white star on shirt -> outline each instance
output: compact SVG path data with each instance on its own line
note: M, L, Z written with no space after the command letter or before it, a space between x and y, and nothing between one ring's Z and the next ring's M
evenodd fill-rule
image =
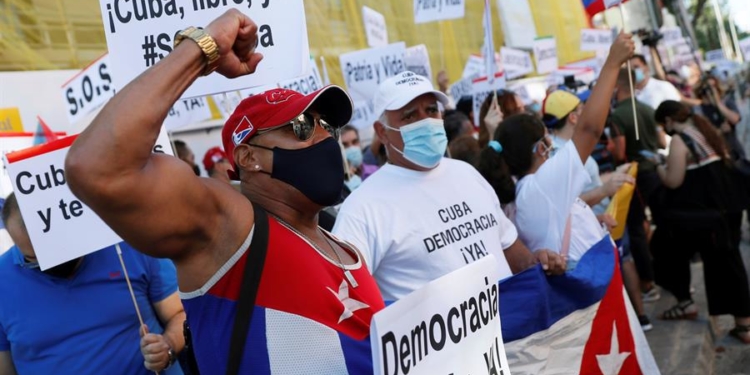
M620 353L617 329L615 324L613 322L613 331L611 343L610 354L596 355L599 367L603 374L604 375L618 375L623 364L626 359L631 353L628 352Z
M342 282L337 292L330 288L326 288L330 291L337 297L344 307L344 310L341 315L338 322L339 324L343 321L353 316L353 313L358 310L371 307L369 305L353 299L349 297L349 288L346 280L342 280Z

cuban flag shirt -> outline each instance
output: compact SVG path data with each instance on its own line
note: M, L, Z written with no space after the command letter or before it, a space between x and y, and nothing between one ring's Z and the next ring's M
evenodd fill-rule
M373 374L369 336L371 316L384 307L384 302L373 278L356 250L356 264L343 267L317 250L307 241L269 215L269 236L268 249L240 370L240 374ZM202 374L226 374L230 340L247 256L252 237L252 231L241 247L200 290L187 293L180 292L190 328L197 362ZM344 269L350 271L357 286L353 285L344 274Z

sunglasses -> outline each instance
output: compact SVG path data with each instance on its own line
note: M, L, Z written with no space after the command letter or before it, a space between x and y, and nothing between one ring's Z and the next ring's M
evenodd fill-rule
M330 134L334 139L338 141L340 136L340 129L334 127L329 124L319 116L314 116L310 114L304 113L293 120L289 123L269 129L261 130L256 133L259 135L291 125L295 136L301 141L307 141L314 135L317 123Z

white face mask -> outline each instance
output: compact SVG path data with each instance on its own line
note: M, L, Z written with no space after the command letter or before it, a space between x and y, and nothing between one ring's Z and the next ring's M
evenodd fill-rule
M390 145L393 150L403 155L405 159L423 168L431 169L437 166L445 153L447 146L447 138L442 119L426 118L417 122L403 126L399 129L384 125L387 129L400 132L404 143L404 151L400 150Z

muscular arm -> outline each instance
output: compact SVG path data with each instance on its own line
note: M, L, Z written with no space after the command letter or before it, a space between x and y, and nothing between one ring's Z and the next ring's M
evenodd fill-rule
M12 359L11 355L9 351L0 351L0 374L7 375L17 375Z
M590 156L599 140L603 131L610 106L610 102L615 86L620 67L632 55L634 48L631 34L620 34L612 47L596 84L593 89L589 99L585 105L575 132L572 139L584 164L589 156Z
M164 119L172 105L199 76L204 68L205 58L196 43L186 40L168 56L127 85L106 105L93 122L78 138L71 148L66 160L66 176L71 190L124 239L136 248L149 249L147 253L154 256L177 258L190 251L209 247L218 232L232 237L238 226L249 228L253 221L236 223L228 217L240 209L230 203L235 192L230 188L206 179L197 178L188 166L176 158L152 154L152 149ZM205 28L216 39L221 54L218 72L229 77L252 73L262 57L250 51L255 42L257 27L251 20L236 10L230 10ZM248 202L242 209L250 211Z

